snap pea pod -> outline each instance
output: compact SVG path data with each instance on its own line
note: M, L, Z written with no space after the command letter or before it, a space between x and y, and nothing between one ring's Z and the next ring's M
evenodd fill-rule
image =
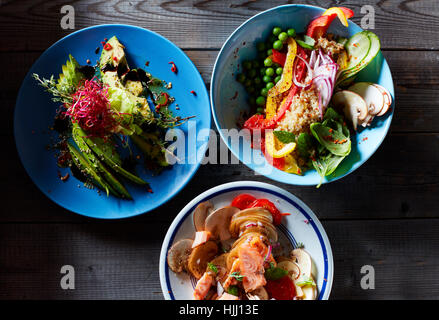
M157 136L153 134L143 132L141 135L133 134L131 137L132 141L136 144L146 156L151 159L162 167L170 166L166 159L165 154L165 148L159 144L159 140Z
M120 198L120 194L115 190L106 182L102 178L94 169L87 159L69 142L67 142L68 147L71 154L72 155L72 159L75 165L82 171L89 175L95 182L95 184L107 193L107 197L111 193L116 196Z
M81 136L85 134L79 126L74 126L72 131L72 135L74 140L80 149L85 155L86 158L88 158L89 162L97 168L103 175L107 182L117 190L117 192L121 194L123 198L133 199L129 193L126 189L105 167L95 155Z
M109 147L108 145L104 145L103 141L100 139L91 138L87 138L83 131L78 134L80 134L88 146L95 152L98 157L114 170L126 178L139 185L148 185L148 183L139 177L124 169L121 165L122 162L113 147Z

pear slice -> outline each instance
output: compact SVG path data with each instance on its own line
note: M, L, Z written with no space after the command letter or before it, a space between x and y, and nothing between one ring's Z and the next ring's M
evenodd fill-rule
M339 107L344 110L344 113L347 119L351 120L354 130L357 130L357 126L358 122L362 123L368 115L368 110L367 105L364 99L358 94L348 90L339 91L333 95L332 102L336 107Z
M377 115L381 111L385 104L384 96L383 95L379 88L370 83L366 82L358 82L348 88L348 90L356 93L360 95L365 101L368 109L368 113L373 116Z

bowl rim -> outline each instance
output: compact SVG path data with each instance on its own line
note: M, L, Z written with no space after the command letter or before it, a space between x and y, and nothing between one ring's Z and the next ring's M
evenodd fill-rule
M297 7L318 9L323 13L326 9L318 6L305 4L283 4L260 12L250 17L232 32L223 44L219 52L215 61L211 77L210 98L211 113L216 127L223 142L225 143L232 154L250 169L263 175L271 180L291 185L304 186L315 186L319 184L312 182L307 182L307 179L300 179L299 182L292 182L285 177L285 179L280 178L276 178L270 175L260 171L250 164L243 162L238 151L231 148L229 142L224 135L215 111L215 105L214 101L216 97L214 89L217 81L217 72L221 57L231 39L253 19L261 15L287 7ZM388 66L391 80L389 81L392 87L388 88L393 94L391 107L392 111L387 117L388 119L384 127L385 132L381 138L376 144L369 156L365 159L359 162L353 163L359 165L355 168L352 168L343 174L329 179L326 177L322 180L320 184L327 184L343 178L357 170L373 156L379 148L387 136L393 119L396 103L396 99L394 89L394 80L387 62L387 61L383 55L383 62ZM273 167L273 171L289 174L274 167ZM354 22L350 21L348 22L363 30L363 29ZM382 55L382 50L380 50L380 54Z
M14 139L16 150L22 166L33 183L44 195L59 206L72 212L88 218L103 220L122 220L145 214L162 206L181 192L192 179L198 170L201 164L201 160L194 164L192 170L180 187L179 189L156 202L156 205L146 210L137 210L123 216L119 217L92 216L85 212L83 212L63 203L46 190L39 185L24 164L23 157L18 146L16 137L18 116L17 107L21 101L23 94L25 80L30 77L35 65L45 58L49 51L62 44L62 42L83 32L88 32L95 29L115 28L123 28L127 30L134 29L143 32L151 33L169 44L182 54L188 64L193 67L196 72L195 74L202 85L204 91L208 97L207 101L210 102L206 85L198 69L192 61L182 49L167 38L156 32L149 29L133 25L116 23L112 24L102 24L86 27L75 31L61 38L44 50L39 57L35 60L23 79L17 94L16 102L14 107L13 122ZM209 116L207 117L207 127L211 128L212 109L208 108ZM201 147L204 155L208 146L209 136L206 142Z
M265 182L247 181L236 181L227 183L208 189L191 200L176 216L168 229L161 248L159 262L159 273L162 292L166 300L176 300L172 292L169 277L169 268L167 264L167 253L174 240L176 235L184 221L189 218L195 208L200 202L208 200L218 195L232 191L252 189L268 193L281 198L297 208L308 220L319 240L323 254L324 262L324 278L323 285L319 293L319 300L328 300L332 289L334 274L334 265L332 247L326 232L320 221L314 212L299 198L293 194L277 186ZM282 225L283 228L288 229Z

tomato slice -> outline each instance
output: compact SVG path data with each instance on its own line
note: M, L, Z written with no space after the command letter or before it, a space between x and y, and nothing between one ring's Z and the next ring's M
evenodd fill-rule
M296 292L295 287L293 282L289 276L285 276L280 279L276 280L268 280L265 286L265 290L266 289L270 297L279 300L293 300L296 296Z
M259 114L256 114L251 117L245 122L243 127L246 129L252 130L259 129L264 129L265 125L265 120L263 115Z
M274 225L278 225L282 222L281 221L283 215L281 213L272 202L267 199L262 198L256 200L248 206L250 207L248 208L254 208L258 207L263 208L267 210L272 214L273 219L273 223Z
M249 207L249 205L255 201L257 199L251 195L247 194L240 194L233 199L231 203L231 206L239 208L241 210L243 210Z
M279 64L283 67L284 67L286 59L286 54L280 52L274 49L272 49L272 59L274 63L278 63Z

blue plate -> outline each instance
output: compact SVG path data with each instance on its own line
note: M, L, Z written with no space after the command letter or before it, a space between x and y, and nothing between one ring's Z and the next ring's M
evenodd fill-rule
M274 168L269 165L259 150L251 150L249 142L245 141L241 148L232 145L222 129L231 129L236 128L236 123L249 108L247 101L248 96L243 86L235 80L238 68L244 60L255 59L257 55L256 43L265 41L275 26L279 26L284 29L295 28L297 32L304 32L309 22L323 13L325 9L307 5L284 5L259 13L242 24L227 40L223 46L217 58L212 76L211 87L211 103L214 120L222 139L237 158L249 167L259 173L279 182L295 185L318 185L322 179L315 170L310 170L301 176L290 174ZM323 183L334 181L354 171L372 156L384 139L390 126L394 110L394 101L392 106L385 116L374 119L372 126L365 129L360 129L352 138L353 147L350 155L346 158L332 175L324 179ZM389 90L394 100L394 88L390 68L380 52L377 57L362 71L358 74L357 81L370 81L381 85ZM344 27L339 20L335 19L328 32L347 37L363 30L359 26L349 20L349 28Z
M169 92L176 100L170 109L175 109L175 104L179 104L180 110L174 110L175 114L183 117L195 115L196 125L192 127L196 136L203 129L210 129L211 115L208 94L201 76L192 62L178 47L163 37L151 31L137 27L125 25L100 25L77 31L60 40L43 53L26 76L19 92L15 110L14 127L16 144L20 158L27 172L35 184L52 200L69 210L89 217L109 219L125 218L150 211L166 202L182 189L195 173L199 166L201 157L194 155L203 155L207 147L206 140L196 142L196 146L186 152L186 160L184 164L176 164L170 170L166 170L159 175L154 175L140 165L136 168L139 175L150 183L153 193L124 181L134 200L122 200L111 196L107 197L102 191L100 196L96 190L86 189L81 182L71 176L65 183L59 179L58 172L64 175L70 170L58 168L53 151L48 151L47 146L52 144L57 135L49 129L53 125L53 121L58 104L51 101L50 96L31 76L34 72L47 79L53 74L56 78L71 53L82 65L89 59L93 65L101 55L95 53L96 47L102 47L100 42L115 35L126 47L129 66L144 68L155 76L168 82L172 82L172 88ZM177 75L171 71L170 61L174 62L178 69ZM187 133L188 123L178 127ZM144 66L149 60L149 67ZM195 90L196 95L189 92Z

